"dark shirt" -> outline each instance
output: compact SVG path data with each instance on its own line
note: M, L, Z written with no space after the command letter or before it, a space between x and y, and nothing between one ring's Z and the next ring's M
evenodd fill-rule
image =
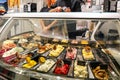
M81 6L79 1L77 0L71 0L72 5L71 8L71 12L81 12Z
M57 0L56 4L52 6L54 8L59 6L64 7L69 7L71 10L71 12L80 12L81 10L80 1L78 0Z

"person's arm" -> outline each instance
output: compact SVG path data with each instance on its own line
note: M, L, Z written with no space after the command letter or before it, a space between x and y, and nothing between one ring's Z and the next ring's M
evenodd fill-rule
M56 8L52 9L51 9L47 12L57 12Z
M46 26L44 22L44 20L40 20L40 22L42 26L43 31L46 31L50 29L57 21L58 20L54 20L53 22Z
M55 23L56 25L57 20L55 20L50 24L48 25L48 29L50 29Z
M59 6L55 8L49 10L49 12L62 12L62 7Z

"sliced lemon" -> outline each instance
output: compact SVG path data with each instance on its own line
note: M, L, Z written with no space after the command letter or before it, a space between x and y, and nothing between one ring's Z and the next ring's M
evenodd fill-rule
M26 61L28 64L31 60L31 58L30 57L26 57Z
M43 63L47 60L43 57L40 57L39 60L42 64Z

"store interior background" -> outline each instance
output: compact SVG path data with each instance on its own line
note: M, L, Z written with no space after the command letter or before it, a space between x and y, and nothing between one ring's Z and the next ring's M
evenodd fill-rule
M111 4L111 8L116 7L117 9L118 10L114 12L120 12L120 0L79 0L82 2L85 2L80 4L81 6L81 12L108 12L106 11L108 10L104 10L104 7L108 8L106 7L110 6L110 4ZM8 13L15 12L28 12L26 11L25 10L25 5L29 6L28 3L35 3L36 5L37 10L34 12L40 12L41 8L45 5L44 2L46 0L15 0L18 2L17 5L11 6L13 7L9 6L8 7ZM108 2L110 1L111 2L109 5ZM12 0L7 0L10 1L14 1ZM107 11L109 12L111 12L111 11ZM14 3L9 3L12 4ZM104 5L105 4L107 5Z

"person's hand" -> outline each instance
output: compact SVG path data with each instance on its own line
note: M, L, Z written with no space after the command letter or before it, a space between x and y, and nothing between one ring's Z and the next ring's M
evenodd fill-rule
M62 7L59 6L55 8L56 10L56 12L62 12Z
M50 31L50 29L53 25L57 23L57 20L54 20L52 23L42 29L44 30L42 31L47 32L49 29Z
M61 12L62 11L62 7L59 6L53 9L49 10L49 12Z
M71 12L71 10L68 6L64 11L65 12Z
M48 32L49 28L50 27L44 27L43 30L43 32Z
M55 18L54 23L57 23L58 20L57 21Z

